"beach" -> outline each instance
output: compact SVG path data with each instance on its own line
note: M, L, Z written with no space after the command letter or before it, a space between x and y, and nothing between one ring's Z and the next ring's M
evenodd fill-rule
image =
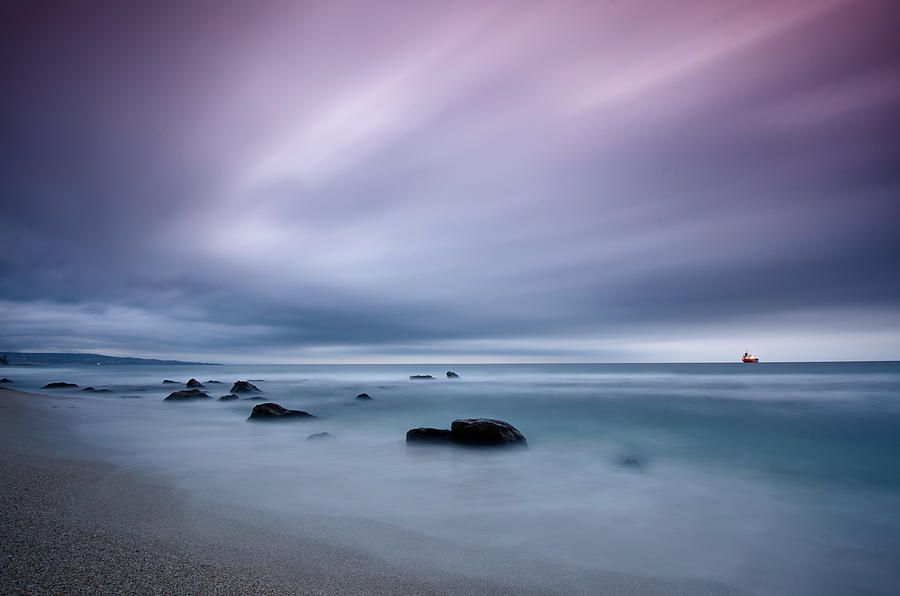
M311 531L312 536L263 511L210 504L171 487L158 477L137 473L103 462L103 451L73 444L77 440L66 428L66 413L74 398L0 389L0 515L2 519L0 593L84 593L449 594L539 594L550 593L693 594L730 592L724 586L700 582L670 581L544 565L529 568L519 567L513 562L501 563L484 578L475 564L457 575L439 568L450 562L470 566L478 555L406 535L407 540L421 540L414 548L431 556L435 565L397 565L358 550L320 540L321 528ZM386 538L385 548L402 533ZM508 582L498 581L506 573Z

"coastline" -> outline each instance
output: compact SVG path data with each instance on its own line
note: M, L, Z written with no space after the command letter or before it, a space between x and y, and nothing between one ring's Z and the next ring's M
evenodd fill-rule
M665 580L549 564L529 565L518 559L481 558L479 552L376 525L366 528L365 520L347 519L291 522L268 512L201 502L153 477L101 461L98 447L95 455L79 446L79 458L71 457L74 435L66 430L66 410L73 402L72 398L34 394L3 388L0 392L0 474L5 480L0 489L0 516L2 520L0 593L130 593L439 594L550 594L554 593L673 594L717 594L736 592L727 586L689 580ZM348 541L330 540L331 528L350 537L356 527L381 538L381 552L391 552L390 561L364 549L353 548Z

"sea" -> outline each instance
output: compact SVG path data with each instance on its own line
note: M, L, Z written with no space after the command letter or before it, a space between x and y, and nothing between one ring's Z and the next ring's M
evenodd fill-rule
M792 363L755 364L249 365L139 365L3 367L16 389L72 397L63 404L77 438L115 464L157 475L186 493L285 515L306 516L327 527L327 520L357 520L467 549L584 569L654 577L706 580L753 594L898 594L900 577L900 362ZM455 418L486 417L508 421L527 437L527 449L488 449L406 445L406 431L420 426L448 428ZM246 420L257 400L218 401L236 380L250 380L269 401L315 414L315 419L258 424ZM193 402L163 401L170 392L181 389L190 377L201 381L213 399ZM76 383L79 388L41 389L55 380ZM325 432L335 435L329 440L308 440L309 435ZM409 375L432 375L434 380L410 380ZM85 386L110 390L102 393L84 392ZM372 549L390 550L373 538ZM373 399L356 400L363 391Z

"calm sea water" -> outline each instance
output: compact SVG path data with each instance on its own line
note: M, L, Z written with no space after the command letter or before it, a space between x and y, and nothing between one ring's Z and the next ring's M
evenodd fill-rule
M107 394L53 390L76 398L70 411L77 435L90 444L117 448L109 457L120 464L156 471L187 491L281 512L358 517L465 544L585 567L659 576L705 578L765 594L889 594L900 585L900 402L900 363L737 364L555 365L185 366L9 367L3 371L21 389L35 391L49 381L68 381L112 390ZM455 417L496 417L514 424L528 438L528 449L492 451L405 446L405 431L418 425L447 428ZM164 377L184 382L191 377L224 381L206 388L215 397L226 393L235 379L254 379L269 400L316 414L316 420L279 424L246 423L253 401L174 403L161 400L178 386L160 384ZM308 442L307 435L327 430L335 439ZM410 374L434 374L435 381L409 381ZM374 397L370 403L353 399L361 391ZM453 369L461 379L447 381L444 372Z

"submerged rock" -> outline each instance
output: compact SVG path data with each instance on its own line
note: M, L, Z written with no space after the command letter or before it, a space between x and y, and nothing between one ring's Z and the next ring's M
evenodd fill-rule
M110 392L110 390L108 389L96 389L91 386L89 386L84 388L83 387L82 391L91 392Z
M78 387L78 385L73 383L61 382L53 382L45 385L43 389L55 388Z
M273 402L268 402L254 406L248 420L273 420L288 419L311 418L316 417L304 411L287 409Z
M419 428L408 431L406 437L406 442L451 443L470 446L527 446L525 438L515 427L505 421L483 418L459 419L452 422L451 429Z
M507 422L495 419L481 418L457 419L451 425L451 437L454 442L462 444L482 446L505 445L526 445L525 437L513 426Z
M218 398L219 401L225 401L238 400L239 398L240 397L234 394L226 394L228 395L223 395Z
M268 398L260 395L256 395L251 397L245 398L246 401L264 401Z
M453 371L447 371L446 374L446 376L448 379L459 378L459 375Z
M451 431L446 429L440 429L421 427L420 428L412 429L407 432L406 437L406 442L435 443L449 443L451 439L450 436Z
M331 439L335 437L332 434L327 432L321 432L319 433L312 434L307 437L307 440L318 440Z
M639 460L635 458L626 458L621 461L621 465L625 467L632 468L639 468L643 467L643 463Z
M356 396L357 401L358 400L372 400L372 398L366 393L362 393Z
M0 378L0 383L10 383L13 382L9 379L5 377L1 379Z
M166 379L161 383L166 384L179 384L175 381L167 379Z
M205 392L198 389L192 389L188 390L182 390L174 392L168 395L164 400L176 400L180 401L198 399L210 399L211 397Z
M210 384L223 384L223 382L216 380L209 380L205 383Z
M190 388L204 387L204 385L192 377L186 384L187 387Z
M247 381L237 380L233 385L229 393L237 393L256 392L260 391L258 387Z
M435 378L431 375L410 375L409 378L411 380L432 380Z

